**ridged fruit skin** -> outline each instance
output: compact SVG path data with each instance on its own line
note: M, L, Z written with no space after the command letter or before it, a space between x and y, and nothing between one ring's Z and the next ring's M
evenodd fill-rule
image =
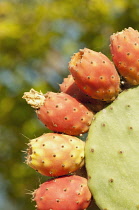
M26 163L31 167L38 171L40 173L47 176L60 176L68 174L73 172L81 168L84 164L84 147L85 143L77 137L66 135L54 133L46 133L39 137L31 140L30 141L28 145L29 147L27 150L27 156Z
M56 210L83 210L87 208L89 206L91 198L91 194L87 185L87 179L76 175L71 175L73 176L67 176L58 178L51 180L48 181L40 185L38 189L34 191L33 195L34 199L36 202L37 206L37 210L51 210L49 209Z
M130 27L127 29L125 29L120 32L114 33L110 38L110 49L112 56L113 61L119 72L125 79L130 85L138 85L139 83L139 32Z
M87 95L82 91L81 90L77 85L74 80L73 76L70 73L66 79L65 77L63 81L60 85L59 83L60 89L60 91L68 94L75 98L79 101L87 106L89 106L89 107L92 111L97 112L104 108L106 105L106 103L105 102L100 100L94 99Z
M120 90L120 78L117 72L113 63L103 54L99 52L96 52L92 50L85 48L81 50L77 53L75 53L72 57L70 62L69 63L69 70L74 78L76 83L81 90L86 94L92 97L93 98L105 101L110 101L114 100L117 96Z
M44 105L43 105L37 110L36 111L37 114L39 119L51 130L57 132L65 133L65 134L78 136L79 135L87 132L91 123L92 119L94 116L93 112L90 111L87 107L82 104L77 100L69 95L65 93L60 93L48 92L45 96L45 100Z

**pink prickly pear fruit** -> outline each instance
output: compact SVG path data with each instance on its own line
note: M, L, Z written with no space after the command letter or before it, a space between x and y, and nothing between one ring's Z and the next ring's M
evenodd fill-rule
M59 85L60 87L61 92L67 93L67 94L71 95L71 96L76 98L78 100L82 102L87 102L89 100L87 95L83 92L81 90L76 84L72 75L68 75L68 77L66 78L64 78L63 83Z
M76 83L81 90L86 94L92 97L93 98L109 102L115 99L119 93L120 89L120 78L117 71L116 70L114 64L103 54L99 52L96 52L92 50L86 48L82 49L77 53L75 53L72 57L70 62L69 63L69 69L71 73L74 78Z
M84 210L89 206L91 199L91 194L87 185L87 179L79 176L73 175L69 176L66 176L47 181L40 185L40 187L34 191L33 195L33 199L36 203L37 210Z
M83 103L87 106L89 106L89 107L92 111L97 112L104 108L106 105L106 103L105 102L100 100L94 99L87 95L79 88L75 82L73 77L72 75L68 75L68 77L63 79L65 80L59 85L60 87L60 91L68 94L75 98L82 103Z
M81 168L84 164L84 147L85 143L77 137L66 135L54 133L46 133L48 134L44 134L38 138L32 139L28 145L26 163L40 173L47 176L60 176L68 174L73 172Z
M114 33L114 34L110 36L110 49L112 56L113 61L119 72L125 79L130 85L138 85L139 83L139 32L130 27L127 29L125 29L120 32Z
M41 92L39 93L31 88L30 92L26 92L23 97L27 102L29 104L34 108L36 109L36 112L38 117L48 128L49 129L55 132L58 132L76 136L87 132L94 116L93 112L89 110L86 106L82 104L77 100L69 95L65 93L59 93L49 92L44 95Z

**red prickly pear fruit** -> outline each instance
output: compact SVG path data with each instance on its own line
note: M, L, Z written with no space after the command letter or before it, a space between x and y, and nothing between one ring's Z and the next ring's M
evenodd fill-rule
M33 195L33 199L36 203L37 210L84 210L89 206L91 199L91 194L87 185L87 179L76 175L72 175L70 176L66 176L47 181L40 185L40 187L34 191Z
M60 91L68 94L80 101L83 102L87 102L88 100L88 96L83 92L82 92L76 84L72 75L68 75L68 77L66 78L64 78L63 83L59 85L60 87Z
M95 51L85 48L76 53L72 56L70 63L69 61L69 69L76 83L81 90L86 94L92 97L93 98L109 102L110 101L114 100L117 96L120 90L120 78L117 71L116 70L114 64L103 54L99 52L95 52Z
M131 85L138 85L139 83L139 32L130 27L127 29L125 29L120 32L114 33L114 34L110 36L110 49L112 56L113 61L119 72L127 82Z
M66 135L54 133L46 133L48 134L44 134L38 138L32 139L28 145L26 163L40 173L47 176L59 176L66 175L75 171L81 168L84 164L84 147L85 143L77 137Z
M104 108L106 105L106 103L105 102L100 100L94 99L87 95L82 91L81 90L76 84L72 75L68 75L68 77L63 79L65 80L59 85L60 87L60 91L68 94L75 98L82 103L83 103L87 106L89 106L89 107L92 111L97 112Z
M23 97L27 102L29 104L34 108L36 109L36 112L38 117L47 127L49 129L55 132L58 132L76 136L87 132L94 116L93 112L89 110L86 106L82 104L77 100L69 95L65 93L59 93L49 92L44 95L41 92L39 93L31 88L30 92L26 92Z

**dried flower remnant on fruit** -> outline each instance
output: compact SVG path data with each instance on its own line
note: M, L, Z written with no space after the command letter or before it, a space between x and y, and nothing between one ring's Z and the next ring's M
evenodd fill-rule
M34 109L38 109L44 104L45 98L45 97L41 91L39 92L38 92L33 89L32 88L29 92L25 92L22 98L25 99L28 104L32 106L30 107L36 108Z

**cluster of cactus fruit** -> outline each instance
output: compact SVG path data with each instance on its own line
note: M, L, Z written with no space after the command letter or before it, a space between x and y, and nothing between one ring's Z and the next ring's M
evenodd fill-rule
M64 79L63 83L59 85L60 89L59 93L49 92L44 94L33 89L24 93L23 98L35 109L39 120L48 128L53 132L47 133L37 138L30 140L27 151L26 163L38 172L51 178L40 186L33 193L33 199L36 203L37 210L86 210L90 205L92 198L99 208L103 210L135 210L139 209L139 107L139 32L130 27L114 34L110 36L110 50L112 57L112 61L102 53L85 48L76 53L72 56L68 66L70 73L68 77ZM79 176L78 172L84 165L88 174L83 176ZM87 133L87 138L85 142L80 139L80 135Z

